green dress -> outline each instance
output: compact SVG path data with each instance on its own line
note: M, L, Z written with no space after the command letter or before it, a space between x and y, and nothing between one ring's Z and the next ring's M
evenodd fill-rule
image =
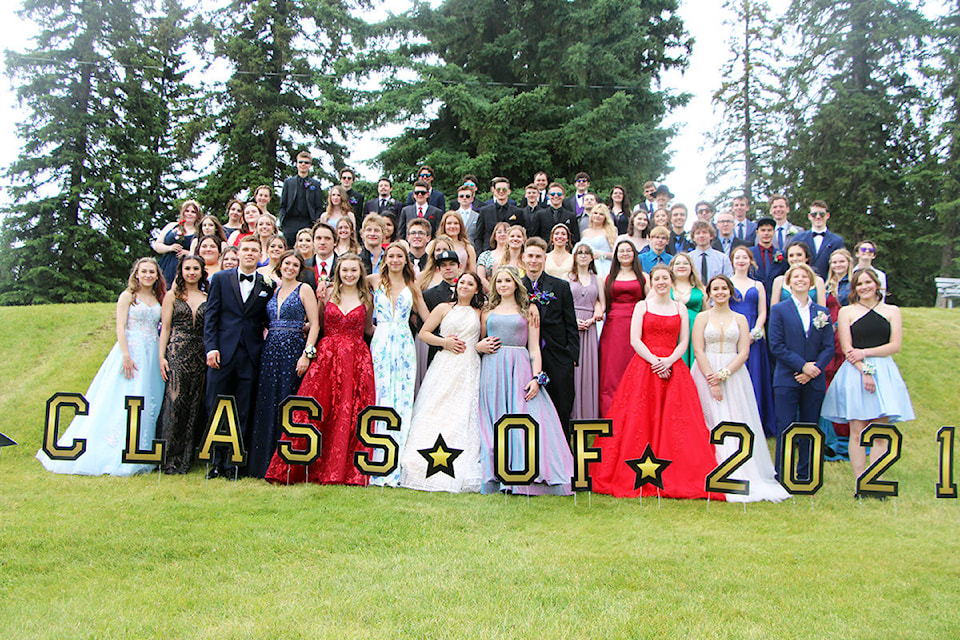
M694 288L691 292L690 296L686 304L689 319L688 336L692 335L693 324L697 315L703 308L704 294L699 288ZM692 339L690 339L687 350L682 357L688 368L692 366L694 358L692 343ZM671 298L676 300L672 288L671 290Z

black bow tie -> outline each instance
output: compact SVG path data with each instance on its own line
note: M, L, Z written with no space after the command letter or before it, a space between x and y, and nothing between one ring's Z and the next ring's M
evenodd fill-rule
M239 277L240 282L245 282L243 281L251 282L251 284L254 280L254 275L252 274L248 275L240 274Z
M813 232L813 235L816 236L822 237L826 234L825 233L824 231L820 232Z

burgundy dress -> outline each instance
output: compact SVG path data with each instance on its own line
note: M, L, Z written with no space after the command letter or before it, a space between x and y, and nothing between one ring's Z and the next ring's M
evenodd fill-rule
M296 395L314 397L323 409L322 419L316 424L321 435L321 457L309 467L307 480L315 483L366 485L369 479L354 466L354 451L368 451L360 443L356 434L356 419L362 409L375 403L375 389L371 354L363 338L367 312L362 304L344 315L336 304L330 302L324 308L324 337L317 345L317 354L304 377ZM289 465L274 452L265 479L280 483L289 482L304 482L305 466ZM293 417L295 422L307 423L305 412L295 411ZM305 439L294 438L295 448L302 449L306 447ZM280 440L292 440L285 434Z
M625 461L641 458L648 443L655 457L673 461L663 470L661 496L673 498L706 498L705 477L717 466L717 462L690 371L681 360L673 364L671 377L663 379L652 372L650 364L631 350L634 354L613 399L608 415L613 422L613 433L608 437L598 437L595 443L601 451L601 461L592 465L592 491L622 497L657 495L658 488L651 483L634 490L636 473ZM677 346L681 323L680 315L662 316L648 312L643 317L642 340L654 355L665 357L671 354ZM723 494L710 493L712 500L725 500Z
M599 342L599 417L606 417L618 385L634 353L630 340L630 326L635 304L643 299L643 285L638 279L625 281L614 281L608 310Z

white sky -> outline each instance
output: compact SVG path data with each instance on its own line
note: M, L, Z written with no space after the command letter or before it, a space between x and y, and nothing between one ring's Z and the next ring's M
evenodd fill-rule
M720 69L728 57L726 45L727 28L723 24L725 15L720 2L681 1L680 13L687 31L696 40L688 69L684 73L674 72L664 76L664 84L671 89L692 94L692 98L687 106L670 114L667 123L678 126L678 134L669 146L674 171L663 180L676 195L676 199L690 206L697 200L710 197L720 190L706 186L706 168L711 156L709 150L701 150L705 143L705 133L716 126L717 121L709 100L720 83ZM18 155L21 145L17 138L14 126L20 119L10 82L5 75L0 80L0 116L4 125L0 130L0 167L6 167ZM29 46L28 36L32 31L32 25L22 23L14 12L19 3L5 2L0 7L0 32L4 48L20 51ZM375 179L378 174L376 168L368 164L382 147L370 135L361 140L351 141L349 148L355 149L351 161L362 178ZM372 17L378 17L387 11L400 12L410 4L407 0L385 0ZM768 0L774 9L781 10L788 0ZM0 203L9 202L5 194L0 194ZM205 5L217 0L201 0ZM941 1L928 4L943 6Z

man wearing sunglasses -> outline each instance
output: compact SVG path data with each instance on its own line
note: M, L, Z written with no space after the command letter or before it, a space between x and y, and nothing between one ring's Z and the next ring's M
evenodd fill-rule
M287 178L284 182L278 210L278 222L286 239L288 246L294 246L297 234L302 228L309 228L316 222L320 214L325 210L323 193L319 182L309 175L312 167L312 155L305 150L297 154L297 175Z
M556 224L565 224L569 230L570 241L571 245L575 245L580 239L580 230L576 220L575 214L564 206L564 188L558 183L554 182L549 185L547 190L549 201L548 207L544 209L550 219L549 226L551 230Z
M446 212L446 203L444 194L438 190L432 188L432 184L434 173L431 167L427 165L424 165L419 168L418 175L418 180L424 182L427 187L427 203L443 212ZM414 204L414 192L410 192L407 197L406 202L406 206Z
M481 207L476 232L476 240L481 243L483 247L475 247L478 254L490 249L490 237L496 225L500 222L506 222L510 225L523 225L522 213L516 205L510 204L510 184L508 179L504 177L497 177L492 180L493 185L494 201Z
M431 224L431 238L435 235L437 227L443 214L442 210L432 205L428 204L429 186L424 180L417 180L414 184L414 188L411 194L413 198L413 204L404 207L401 211L397 227L399 229L408 229L408 222L414 219L425 219Z
M796 235L793 241L804 241L810 249L812 257L810 265L825 281L829 276L829 267L830 255L836 250L844 247L844 241L841 236L828 230L827 223L830 216L825 202L821 200L814 200L810 206L808 216L812 227L810 231L804 231Z

